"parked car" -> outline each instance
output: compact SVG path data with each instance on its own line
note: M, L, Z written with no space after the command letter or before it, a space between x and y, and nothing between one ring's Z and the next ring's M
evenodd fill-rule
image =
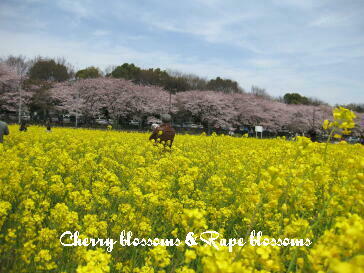
M140 122L136 120L131 120L129 123L129 125L135 126L139 126L140 124Z
M21 120L26 121L30 121L31 118L30 115L22 115L21 118Z
M70 123L71 121L71 116L69 115L63 115L63 123Z
M360 138L358 137L351 136L347 138L346 141L351 144L359 143L360 142Z
M183 127L185 128L198 129L203 129L203 125L199 124L197 124L190 122L186 122L188 123L183 123Z
M184 128L192 128L192 124L194 123L191 122L185 122L187 123L183 123L182 126Z
M100 125L105 125L109 124L109 121L107 119L103 119L99 118L95 120L96 123Z
M203 125L199 124L191 124L191 128L199 129L203 129Z

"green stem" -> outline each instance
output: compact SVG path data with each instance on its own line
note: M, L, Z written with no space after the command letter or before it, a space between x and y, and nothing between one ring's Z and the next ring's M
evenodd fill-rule
M335 131L335 128L333 128L330 133L326 143L324 154L324 162L326 162L327 151L328 145L331 140L333 132Z

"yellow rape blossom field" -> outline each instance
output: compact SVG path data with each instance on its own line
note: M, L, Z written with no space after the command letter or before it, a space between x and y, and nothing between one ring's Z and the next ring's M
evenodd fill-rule
M148 134L78 129L55 128L48 134L44 128L32 126L26 133L18 132L18 127L10 126L11 133L0 146L0 272L180 272L363 272L364 264L364 148L359 144L328 144L313 143L303 136L297 140L236 138L228 136L199 136L177 135L171 151L148 141ZM207 244L187 245L184 240L190 231L196 236L208 230L218 232L221 238L247 238L253 230L262 232L262 241L269 241L275 238L309 238L312 243L308 246L248 245L235 245L231 250L221 242L218 248ZM106 246L62 246L59 237L66 231L79 232L81 238L119 238L122 231L131 231L134 238L182 239L179 245L124 246L116 243L110 252Z

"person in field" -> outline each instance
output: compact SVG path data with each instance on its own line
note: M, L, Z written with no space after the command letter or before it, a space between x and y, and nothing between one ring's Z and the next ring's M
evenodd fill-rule
M19 131L21 131L26 132L27 130L27 126L26 121L23 120L23 122L22 120L20 126Z
M6 123L2 121L0 121L0 143L3 143L3 136L5 135L9 135L9 131L8 127Z
M317 133L315 129L313 128L312 128L308 131L308 135L312 142L317 142Z
M166 146L167 146L171 147L174 140L175 134L175 130L171 125L171 116L168 114L165 114L161 115L162 124L154 129L153 133L152 134L149 138L149 140L155 140L156 143L163 143L165 147Z
M159 128L159 124L153 123L151 126L152 131L154 131L158 126Z
M45 127L46 125L46 130L47 132L51 132L51 121L49 118L46 122Z

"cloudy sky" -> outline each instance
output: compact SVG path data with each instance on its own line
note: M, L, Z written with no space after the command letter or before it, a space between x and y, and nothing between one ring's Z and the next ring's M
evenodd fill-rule
M296 92L324 100L332 104L355 102L364 104L364 0L263 0L259 1L241 0L132 0L99 1L95 0L0 0L0 56L12 55L64 57L78 69L93 65L98 66L103 69L110 65L118 65L129 61L143 68L156 67L193 73L208 78L219 76L236 80L248 92L253 84L265 88L271 95L279 96L289 92Z

